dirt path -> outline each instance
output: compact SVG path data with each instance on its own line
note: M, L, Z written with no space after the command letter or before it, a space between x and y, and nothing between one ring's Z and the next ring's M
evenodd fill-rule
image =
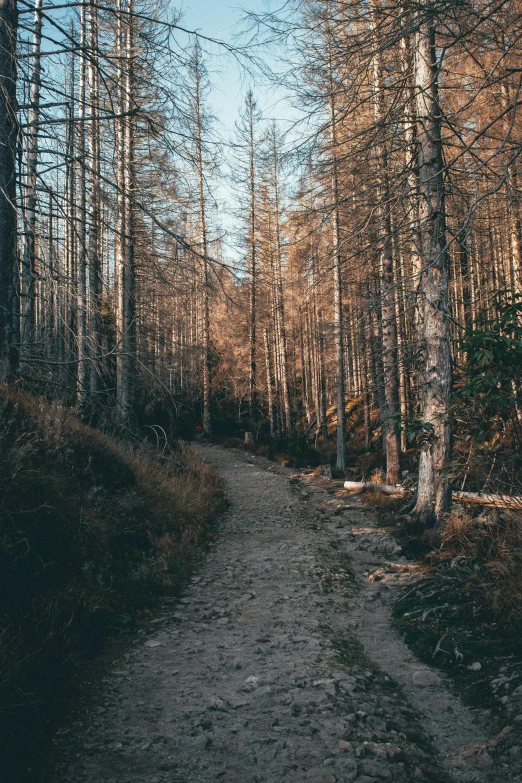
M57 738L57 765L51 783L206 783L223 780L227 783L370 783L377 781L515 781L506 769L495 769L481 729L435 676L415 661L390 628L386 597L407 569L397 558L393 541L372 527L371 514L356 502L340 516L321 512L324 496L291 485L288 474L265 460L207 445L201 451L227 481L231 507L222 520L220 540L183 599L173 610L166 604L153 635L139 643L110 673L99 702ZM379 583L370 574L380 567Z

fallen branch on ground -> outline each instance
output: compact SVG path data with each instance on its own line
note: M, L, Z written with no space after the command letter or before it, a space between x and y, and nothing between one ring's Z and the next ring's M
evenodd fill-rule
M474 492L468 492L456 490L452 492L452 499L458 502L503 508L512 508L522 510L522 496L514 496L490 494L485 494ZM352 493L362 492L368 490L374 490L399 497L412 496L413 490L398 486L366 482L344 481L344 488Z

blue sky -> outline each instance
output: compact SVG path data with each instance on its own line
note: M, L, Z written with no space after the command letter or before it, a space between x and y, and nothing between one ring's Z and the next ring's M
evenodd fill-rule
M216 129L225 142L232 139L239 108L243 105L246 89L252 87L256 100L266 119L275 118L290 120L295 115L281 91L267 86L258 74L247 75L231 55L224 55L222 47L215 47L202 42L203 48L207 50L206 63L209 73L212 89L209 99L212 112L220 124ZM243 9L259 13L269 8L270 0L178 0L174 0L175 7L181 9L183 13L180 26L197 31L204 35L234 44L234 36L244 28L242 21ZM218 223L227 233L225 244L225 257L238 260L242 251L235 244L234 236L238 226L233 214L236 198L234 188L226 178L221 177L216 184L215 196L220 203ZM226 173L226 165L221 173Z
M238 110L242 104L246 89L252 86L257 100L265 115L272 116L285 116L289 110L284 106L284 101L276 103L278 96L262 84L260 77L250 77L244 73L232 57L223 55L218 47L208 47L214 56L206 58L213 86L212 105L213 112L223 125L226 135L232 133ZM235 34L243 28L242 19L243 9L259 13L265 11L270 5L269 0L196 0L183 0L179 5L183 13L182 26L196 30L204 35L231 43Z

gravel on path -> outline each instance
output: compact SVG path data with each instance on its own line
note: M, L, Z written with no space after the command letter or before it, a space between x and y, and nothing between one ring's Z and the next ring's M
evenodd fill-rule
M394 541L373 526L372 513L356 502L340 516L325 510L321 495L291 484L288 471L242 452L201 445L202 454L226 480L231 507L222 517L219 540L185 594L174 608L166 601L154 630L113 666L95 700L73 725L62 729L56 739L56 759L50 783L209 783L216 780L231 783L378 783L382 781L509 781L509 774L496 775L483 730L449 692L444 682L414 659L391 628L385 594L406 568ZM378 583L371 575L379 568L383 572Z

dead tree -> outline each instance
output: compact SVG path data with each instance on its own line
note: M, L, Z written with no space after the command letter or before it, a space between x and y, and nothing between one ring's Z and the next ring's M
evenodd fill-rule
M19 336L17 287L18 283L17 242L16 182L16 163L19 127L17 116L17 104L16 93L17 71L16 51L18 22L17 0L0 0L0 379L6 379L16 371L18 363L18 344Z
M427 521L433 518L438 521L451 503L451 488L444 475L450 452L451 428L448 416L452 379L450 336L448 312L448 256L446 244L446 221L441 126L438 86L438 64L435 34L435 20L430 9L423 5L420 11L421 17L415 37L415 72L419 190L420 246L421 275L419 289L420 302L419 339L422 350L423 369L420 393L422 420L426 433L419 460L419 473L415 513Z

